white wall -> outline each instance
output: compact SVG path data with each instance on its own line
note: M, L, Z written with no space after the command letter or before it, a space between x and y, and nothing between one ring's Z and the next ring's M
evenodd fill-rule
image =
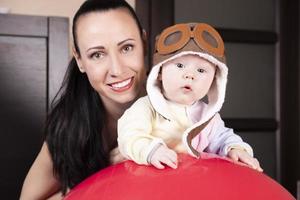
M8 12L12 14L38 15L41 16L56 16L67 17L69 18L70 26L70 33L71 33L72 21L72 19L76 11L79 7L85 0L0 0L0 12L3 10L9 10ZM135 7L135 1L137 0L126 0L134 9ZM71 38L71 34L70 35L70 40Z
M9 13L18 14L36 15L49 16L58 16L73 17L74 13L85 0L1 0L0 3L0 8L7 8L9 9ZM126 0L131 6L135 7L135 0Z

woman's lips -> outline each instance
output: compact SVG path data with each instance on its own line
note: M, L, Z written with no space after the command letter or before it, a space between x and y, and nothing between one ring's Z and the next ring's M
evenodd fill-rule
M134 79L132 76L131 78L118 82L113 83L109 84L108 84L113 91L118 92L123 92L129 89L130 89L133 84L134 81L132 80Z

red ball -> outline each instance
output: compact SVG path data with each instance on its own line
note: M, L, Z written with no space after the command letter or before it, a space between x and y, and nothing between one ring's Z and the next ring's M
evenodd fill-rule
M264 174L244 166L238 165L223 159L218 158L204 159L196 159L188 155L179 155L179 163L177 169L166 168L162 170L157 169L151 166L146 166L138 165L131 161L126 161L102 170L88 178L73 189L69 193L65 198L65 200L126 200L180 200L187 199L192 200L196 199L203 200L280 200L290 200L295 199L290 193L275 181Z

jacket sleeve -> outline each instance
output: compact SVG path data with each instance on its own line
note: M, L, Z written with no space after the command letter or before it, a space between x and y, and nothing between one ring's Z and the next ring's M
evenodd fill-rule
M155 114L149 102L147 97L143 97L136 101L130 108L126 110L122 117L118 121L118 141L119 149L122 155L131 160L139 164L148 164L147 159L148 156L154 147L161 143L161 144L165 144L162 139L151 136L152 131L152 127L153 119Z
M209 135L208 136L208 140L210 141L207 148L206 149L207 152L220 154L218 155L223 156L227 156L228 152L231 148L240 148L246 150L252 157L253 155L253 151L250 145L244 142L243 142L242 138L233 132L233 129L225 127L224 121L223 121L218 113L217 113L211 123L214 123L212 127L212 129Z

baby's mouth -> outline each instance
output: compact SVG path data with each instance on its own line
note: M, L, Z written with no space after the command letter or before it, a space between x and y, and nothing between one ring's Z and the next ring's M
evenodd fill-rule
M192 87L187 85L182 87L184 91L188 91L186 92L192 91Z
M185 89L191 89L191 87L189 86L184 86Z

